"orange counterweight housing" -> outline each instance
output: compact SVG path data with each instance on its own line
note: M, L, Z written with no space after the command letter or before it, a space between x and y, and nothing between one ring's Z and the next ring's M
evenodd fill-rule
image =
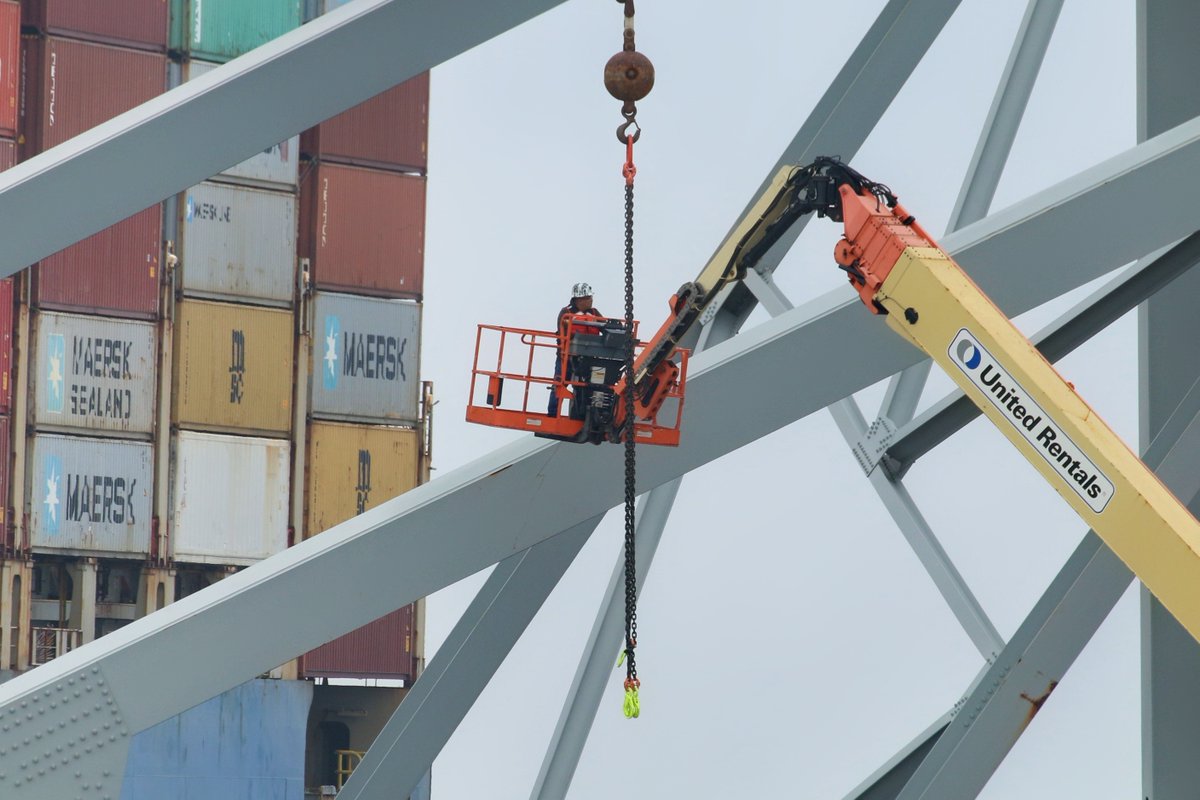
M623 333L623 322L581 314L565 316L562 336L555 332L482 324L478 327L466 417L467 421L498 427L528 431L543 437L576 442L614 440L611 436L597 436L583 408L599 392L612 403L613 430L619 429L625 418L622 395L624 384L620 360L580 358L594 337L599 343L606 325L617 325ZM679 442L689 351L679 350L678 360L665 362L640 386L634 402L634 431L637 443L674 446ZM635 339L635 360L646 346Z
M838 187L842 200L844 236L835 247L835 259L847 272L851 281L866 306L874 313L886 313L875 301L876 294L907 247L937 247L934 242L903 206L898 203L890 207L866 190L859 194L847 184Z

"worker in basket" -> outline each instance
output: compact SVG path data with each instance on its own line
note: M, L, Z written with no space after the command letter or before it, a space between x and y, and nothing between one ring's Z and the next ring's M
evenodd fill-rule
M566 336L567 316L574 314L582 314L599 317L604 317L593 305L593 291L591 285L585 282L580 282L573 285L569 303L558 312L556 330L560 339ZM550 417L558 417L558 398L554 386L550 386L548 413ZM562 360L562 351L561 346L556 352L556 357L554 369L554 378L557 382L562 376L563 365Z

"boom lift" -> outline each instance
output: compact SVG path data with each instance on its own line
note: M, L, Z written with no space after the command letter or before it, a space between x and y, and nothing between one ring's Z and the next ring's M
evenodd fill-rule
M640 350L635 365L636 421L650 425L667 396L682 400L686 354L679 345L723 287L744 276L797 219L811 213L843 223L844 235L835 248L834 257L867 308L935 361L1053 487L1196 638L1200 640L1200 581L1195 578L1200 552L1200 524L1094 412L908 212L886 186L871 181L836 159L821 157L808 166L782 168L741 225L724 242L696 280L681 287L671 302L672 315ZM573 414L580 441L617 441L628 416L618 403L606 423ZM479 412L497 408L499 396L489 396L488 403L468 409L468 420L538 430L538 423L518 424ZM1006 503L1003 487L980 486L979 505ZM578 387L565 377L544 380L568 397ZM575 330L564 337L542 332L569 356ZM479 369L478 350L474 377L496 375ZM612 381L618 396L625 375Z

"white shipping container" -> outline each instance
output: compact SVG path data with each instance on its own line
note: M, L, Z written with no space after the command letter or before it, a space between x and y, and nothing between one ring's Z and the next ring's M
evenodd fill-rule
M299 155L299 135L290 138L222 172L214 179L219 180L227 178L294 189L297 184ZM183 77L186 81L207 73L221 65L214 63L192 60L185 63Z
M30 462L29 491L31 542L34 549L141 556L149 552L151 532L153 449L149 443L44 434L35 436Z
M35 424L43 428L60 426L134 434L149 434L153 430L157 361L157 328L151 323L89 316L43 312L35 318L36 376L33 386Z
M180 430L175 439L175 458L172 501L173 517L170 536L175 560L182 562L227 564L249 564L283 550L287 545L289 517L290 442L286 440L207 434Z
M290 306L294 295L296 255L296 199L294 195L215 183L202 183L188 190L183 197L179 248L181 284L184 294L199 297L240 300L256 299Z
M330 293L318 293L313 304L311 384L311 411L315 416L336 419L409 423L418 421L420 380L419 365L421 305L411 301L382 299Z

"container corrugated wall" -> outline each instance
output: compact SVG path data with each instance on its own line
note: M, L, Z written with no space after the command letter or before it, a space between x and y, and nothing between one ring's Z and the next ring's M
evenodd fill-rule
M173 522L169 534L176 561L224 564L248 564L286 549L288 537L290 443L286 440L208 434L180 431L175 438L175 462L172 492Z
M25 79L20 112L24 144L23 157L27 158L57 145L162 93L166 83L166 59L163 55L53 37L26 37L22 38Z
M214 180L230 179L258 183L271 187L294 189L297 183L299 158L300 154L299 137L295 136L214 176ZM192 60L182 64L183 80L187 81L211 71L221 65L215 63Z
M14 335L16 311L14 294L15 290L15 278L0 279L0 413L7 414L11 408L14 378L13 360L14 356ZM0 505L6 501L0 496Z
M174 419L180 426L222 430L235 429L285 434L290 430L294 352L292 313L285 311L186 299L176 305L174 376Z
M15 141L0 139L0 171L6 170L14 166L17 162L17 146Z
M429 72L424 72L304 132L300 139L301 152L315 159L385 169L423 172L427 169L428 146Z
M15 138L18 118L18 97L20 78L20 43L21 7L18 2L0 2L0 135Z
M410 301L387 300L349 295L318 293L312 306L314 342L311 370L311 413L317 416L390 422L417 422L419 415L419 364L421 305Z
M317 534L417 486L420 437L416 430L381 426L368 426L313 422L309 428L308 437L306 537Z
M0 542L9 544L9 526L11 522L9 518L9 510L10 506L9 495L10 474L12 466L11 417L3 416L0 420Z
M295 291L296 235L296 202L295 195L216 183L204 183L187 190L181 203L180 242L179 248L181 283L184 294L232 300L257 300L290 305Z
M166 65L164 55L54 38L24 37L22 57L26 75L20 109L23 136L22 157L28 158L163 93ZM34 302L42 307L150 318L157 315L159 296L159 260L162 222L161 207L156 205L39 262L34 283Z
M124 800L302 800L305 796L305 768L307 724L314 690L311 682L254 679L131 736L120 797Z
M164 51L167 44L167 0L21 0L25 26L35 27L42 32L143 49Z
M313 422L308 431L308 484L306 488L306 536L315 535L415 487L419 481L418 468L420 435L412 429ZM399 678L409 682L414 676L413 606L407 606L340 637L305 655L301 661L301 673L307 677Z
M33 548L52 551L101 552L134 557L149 553L153 488L153 447L148 443L44 434L34 436L28 481L31 542Z
M299 26L302 20L302 0L170 0L170 48L212 61L224 62L243 54Z
M40 427L71 427L126 434L149 434L153 431L157 367L157 327L151 323L42 312L35 320L35 342L34 421Z
M309 259L313 284L319 288L358 294L419 298L422 292L425 213L425 177L318 162L308 173L301 186L300 255Z
M336 678L401 679L407 684L415 679L415 654L414 605L408 605L369 624L342 636L304 655L301 661L300 674L306 678L329 677Z

